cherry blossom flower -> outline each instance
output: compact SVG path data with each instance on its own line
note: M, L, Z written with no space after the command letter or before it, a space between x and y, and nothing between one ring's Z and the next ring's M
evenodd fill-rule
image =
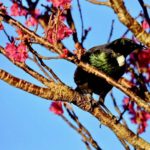
M150 27L147 21L145 19L142 23L143 30L144 29L149 29Z
M142 67L146 67L149 63L150 65L150 49L146 49L141 51L138 53L138 59L139 65Z
M6 13L6 7L4 6L2 2L0 2L0 10Z
M57 29L55 25L55 27L48 30L47 33L47 38L50 43L55 43L60 40L62 40L67 37L69 37L72 33L73 35L73 31L62 22L59 24L58 25Z
M69 53L68 49L63 49L63 52L60 56L60 58L67 58L68 57L68 53Z
M18 7L20 6L16 3L12 3L14 4L10 7L11 14L9 15L14 16L24 16L28 13L27 12L25 9Z
M24 43L20 43L17 47L14 42L11 43L7 43L6 47L5 48L6 55L11 59L15 60L13 61L21 62L25 62L28 57L26 46Z
M130 101L130 98L126 97L123 99L123 105L124 109L128 110L128 111L131 116L131 122L138 125L138 133L140 134L144 132L145 132L147 126L148 126L147 122L148 122L149 119L150 121L150 114L146 112L139 107L137 107L139 106L135 107L135 103Z
M55 7L61 7L66 8L70 8L71 4L71 0L48 0L46 1L52 2Z
M39 9L35 9L32 13L31 11L32 16L31 16L27 19L25 23L27 26L28 27L34 26L38 24L38 17L40 14L40 13Z
M31 16L30 16L26 22L25 25L26 23L27 27L34 26L38 24L38 23L37 19Z
M26 45L24 43L20 43L17 48L17 52L15 60L19 62L25 62L28 57L27 48L26 50Z
M14 59L16 54L17 48L14 42L10 43L7 43L5 48L6 54L10 59Z
M58 101L60 102L58 102L55 101L51 103L49 110L55 114L58 115L62 115L64 112L62 106L62 102Z
M0 24L0 30L3 30L4 28L1 22Z

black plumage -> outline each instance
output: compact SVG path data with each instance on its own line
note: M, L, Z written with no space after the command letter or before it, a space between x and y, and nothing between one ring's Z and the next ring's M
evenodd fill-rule
M126 65L125 60L126 57L133 51L137 49L142 49L143 46L137 44L131 40L126 38L120 38L110 43L94 47L89 50L81 57L81 61L88 63L93 66L102 71L116 80L118 80L125 72ZM76 90L81 93L84 94L92 94L94 93L100 95L101 101L105 99L106 94L112 89L112 85L108 84L105 80L96 76L85 71L82 68L78 67L77 68L74 75L74 79L77 86Z

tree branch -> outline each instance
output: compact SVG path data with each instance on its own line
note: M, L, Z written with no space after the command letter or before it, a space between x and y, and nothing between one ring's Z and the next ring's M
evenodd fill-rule
M22 80L19 79L11 75L5 71L4 70L0 70L0 79L6 82L11 85L16 87L33 94L46 99L48 100L52 99L55 100L59 100L61 99L63 101L72 102L82 109L89 112L95 116L101 123L107 126L112 130L113 130L116 135L121 139L124 139L135 147L143 149L150 149L150 144L145 141L136 135L131 131L123 126L122 124L118 123L115 117L114 118L108 114L99 107L95 105L93 106L96 102L94 99L87 100L88 98L84 96L82 96L77 92L74 91L68 87L63 85L58 84L51 82L51 88L42 88L38 86L32 84L26 81Z
M144 111L150 112L150 105L134 93L133 92L122 85L120 84L116 81L107 75L102 72L103 71L98 70L90 65L88 64L86 64L82 62L78 63L78 66L83 68L84 70L97 76L104 79L110 84L114 86L119 89L130 97L131 99L132 100L139 106L144 108L146 110Z
M99 5L103 5L108 6L110 7L111 5L109 0L104 2L103 2L96 0L86 0L89 1L91 3Z
M32 69L27 65L26 64L14 61L12 59L8 58L6 54L5 55L5 51L4 48L0 46L0 52L8 59L15 65L23 70L27 73L29 74L36 79L42 83L46 86L49 87L50 80L49 80L43 76Z
M57 47L57 46L52 45L48 40L42 37L41 37L34 32L30 30L14 19L6 14L0 10L0 16L2 16L5 22L6 22L14 26L19 28L25 33L28 35L29 35L29 37L34 39L34 40L38 42L38 44L40 44L46 47L52 51L57 53L60 54L61 54L61 50L58 48Z
M150 47L150 34L147 33L136 20L132 17L131 16L128 12L122 0L110 0L111 6L114 10L116 14L117 14L120 21L131 30L137 39L149 47Z

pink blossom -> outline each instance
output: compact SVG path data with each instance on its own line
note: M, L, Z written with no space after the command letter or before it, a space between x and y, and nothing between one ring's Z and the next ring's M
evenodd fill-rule
M40 10L39 9L35 9L32 13L32 14L36 19L40 14Z
M30 13L33 15L31 16L27 19L25 25L26 23L27 27L34 26L38 24L38 17L40 14L40 10L38 9L36 9Z
M25 62L25 61L28 57L27 51L26 47L24 43L20 43L17 47L14 42L11 43L7 43L6 47L5 48L6 55L11 59L18 62Z
M60 56L60 58L67 58L69 53L68 49L63 49L63 52Z
M6 13L6 8L3 4L3 3L0 2L0 10Z
M142 25L143 29L147 29L150 28L150 27L147 21L145 19L142 23Z
M48 42L55 43L60 40L64 40L63 39L70 36L73 32L70 28L69 28L62 22L58 24L57 29L55 25L54 28L49 29L47 32L47 39L50 41Z
M61 40L65 38L65 37L69 37L72 33L73 35L73 33L72 29L68 28L65 24L63 24L59 26L57 34L58 34L57 37L57 39Z
M48 0L46 1L52 2L55 7L62 7L69 8L71 5L71 0Z
M25 9L18 7L20 6L16 3L12 3L14 4L10 7L11 14L9 15L14 16L24 16L28 13L27 12Z
M62 115L64 112L62 106L62 102L58 101L60 102L58 102L55 101L51 103L49 110L55 114L58 115Z
M25 44L24 43L20 43L17 48L17 52L15 60L18 62L25 62L28 57L27 49Z
M7 43L5 48L6 54L10 59L14 59L16 54L17 48L15 44L14 43L14 42L10 43Z
M150 65L150 49L146 49L141 51L138 53L138 60L140 67L146 67L149 63Z
M127 97L125 97L123 101L123 104L124 108L128 110L130 115L131 115L131 122L138 125L138 133L140 134L144 132L145 132L147 125L148 127L147 121L150 120L150 114L146 112L139 107L137 106L136 108L134 102L131 102L129 98Z
M0 30L3 30L4 28L1 22L0 24Z
M37 19L31 16L26 20L25 24L28 26L26 27L28 27L37 25L38 23Z
M17 28L16 31L18 35L20 38L25 37L25 36L23 32L20 28Z

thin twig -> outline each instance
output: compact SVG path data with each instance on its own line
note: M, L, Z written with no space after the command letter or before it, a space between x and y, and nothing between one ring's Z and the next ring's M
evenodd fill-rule
M33 56L34 61L43 73L47 76L49 80L54 82L54 81L50 76L45 70L39 63L36 57L37 56Z
M81 43L82 43L82 39L84 35L84 25L82 13L80 1L78 0L77 1L78 7L80 16L81 24L81 28L82 32L81 35L82 35L81 39Z
M146 7L145 6L144 1L142 0L138 0L143 10L144 14L144 16L150 27L150 20L148 12Z
M11 38L7 33L5 29L3 29L3 31L8 39L10 43L11 41L12 43L12 39Z
M120 118L123 120L123 124L127 127L128 127L126 122L123 117L121 112L118 106L115 98L111 90L110 95L113 101L114 107L116 111L117 113L118 111L118 113L120 117L119 117L119 121L117 122L120 122Z
M11 60L13 59L8 58L6 54L5 55L5 51L3 47L1 45L0 47L0 52L9 60L15 65L22 69L23 70L27 73L29 74L36 79L45 85L45 86L49 87L50 80L49 80L34 70L27 65L26 64L15 61Z
M83 144L84 142L88 150L91 150L87 141L88 141L88 139L84 133L83 133L81 128L78 128L71 123L64 115L61 115L61 117L70 127L76 131L81 135L83 139L82 138Z
M35 55L42 66L50 72L48 73L52 73L51 74L55 80L62 84L64 84L59 78L53 71L53 70L44 63L42 59L38 57L38 54L29 44L28 42L27 45L30 51Z
M66 107L66 105L64 105L68 113L71 118L72 119L73 119L81 130L83 133L84 131L84 135L85 133L88 137L88 142L92 144L91 145L97 149L97 150L101 150L101 149L97 143L93 138L90 133L80 122L77 116L73 110L74 109L71 110Z
M63 101L72 102L82 109L89 112L90 113L98 119L103 124L107 126L112 130L113 130L116 135L125 139L128 143L133 145L134 147L138 147L141 149L150 149L150 144L143 139L134 134L131 130L127 128L123 125L119 123L116 123L116 118L112 118L110 115L105 112L99 107L94 107L92 110L91 107L88 105L90 105L97 102L96 101L92 99L90 100L93 102L89 103L87 100L85 96L81 95L77 92L72 90L69 87L51 82L50 84L50 88L43 88L36 86L35 86L31 88L28 86L28 82L21 82L20 83L18 79L5 71L1 69L0 70L0 80L2 80L15 87L16 87L33 94L46 99L49 100L53 99L54 100L59 100L60 102L60 98ZM24 85L25 83L25 87Z
M115 20L113 19L112 21L111 28L109 36L107 43L109 43L111 40L111 38L113 34L114 24Z
M150 8L150 5L148 4L144 4L145 7Z
M104 2L99 1L95 0L86 0L89 2L94 4L101 5L109 6L110 8L111 4L109 0Z

